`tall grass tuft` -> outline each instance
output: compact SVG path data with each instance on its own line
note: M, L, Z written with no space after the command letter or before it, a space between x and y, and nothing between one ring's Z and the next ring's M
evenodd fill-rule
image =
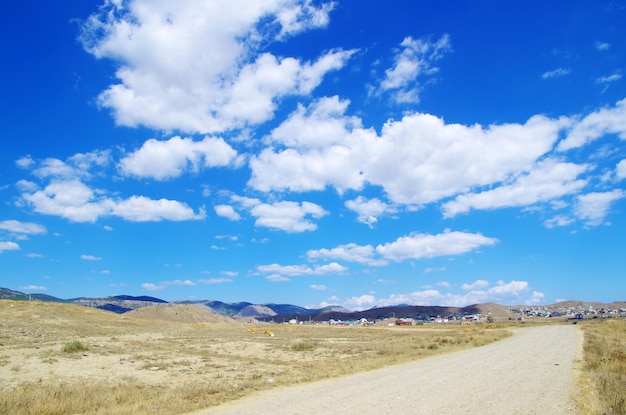
M83 345L80 341L74 340L76 341L69 342L64 345L62 349L63 353L74 353L88 350L87 346Z

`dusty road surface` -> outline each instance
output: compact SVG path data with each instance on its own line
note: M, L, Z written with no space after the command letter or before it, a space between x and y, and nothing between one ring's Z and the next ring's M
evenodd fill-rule
M560 325L519 329L509 338L486 346L365 373L298 386L265 391L246 398L196 413L197 415L238 414L272 415L345 414L445 414L449 415L466 414L525 414L571 415L576 413L572 397L575 392L575 361L582 356L582 336L575 325Z

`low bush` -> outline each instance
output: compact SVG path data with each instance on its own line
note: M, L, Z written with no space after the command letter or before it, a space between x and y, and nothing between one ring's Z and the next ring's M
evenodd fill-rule
M65 353L74 353L84 351L88 350L86 349L88 348L79 341L73 341L67 343L63 346L62 351Z

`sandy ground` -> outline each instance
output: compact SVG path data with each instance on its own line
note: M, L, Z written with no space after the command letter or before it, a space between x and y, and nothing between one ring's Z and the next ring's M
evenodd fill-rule
M510 338L486 346L365 373L298 386L276 389L260 393L204 411L196 412L195 415L280 414L326 414L333 413L366 415L371 414L498 414L536 414L569 415L577 413L572 398L576 391L575 371L577 362L582 356L582 335L574 324L520 329Z

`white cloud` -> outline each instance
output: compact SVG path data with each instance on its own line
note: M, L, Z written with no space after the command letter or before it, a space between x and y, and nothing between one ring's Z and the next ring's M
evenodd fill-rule
M358 221L366 224L371 227L378 221L378 217L386 213L396 212L394 208L377 198L367 199L362 196L358 196L356 199L350 200L345 203L345 206L358 214Z
M157 291L165 289L167 287L163 284L158 285L151 283L144 283L141 285L144 290L151 291Z
M616 177L620 180L626 179L626 159L624 159L619 162L616 167Z
M312 28L325 27L329 22L329 14L335 7L334 3L321 4L318 9L312 5L310 0L300 3L285 4L284 8L278 12L276 17L281 26L281 30L278 37L282 38L288 35L293 35Z
M256 218L255 226L257 226L294 233L317 230L317 225L309 220L308 218L318 219L328 214L322 207L316 204L304 201L299 203L288 201L275 202L270 204L264 203L257 199L237 196L232 197L233 202L240 204L244 208L249 209L251 215Z
M508 282L498 281L496 286L486 289L475 289L463 294L457 294L450 292L442 292L438 290L430 289L408 293L393 294L386 298L377 299L372 295L364 295L360 297L353 297L345 301L343 305L349 308L359 310L367 309L375 306L382 307L403 304L427 306L445 306L462 307L475 304L490 302L513 305L522 303L531 304L537 304L544 298L542 293L535 291L527 298L528 288L528 283L524 281L512 281Z
M439 69L433 65L436 61L440 60L445 54L451 51L451 44L449 35L445 34L438 40L433 42L428 39L414 39L411 37L406 37L400 45L401 48L394 58L394 66L386 71L384 79L380 82L380 91L394 91L394 99L400 103L415 103L419 102L420 86L417 81L420 76L425 76L435 74Z
M343 245L330 249L324 248L316 250L310 250L306 253L309 260L326 259L333 259L360 263L373 266L380 266L387 265L389 259L398 262L411 259L431 258L441 256L459 255L470 252L484 246L490 246L497 243L498 239L486 237L479 233L475 234L447 230L443 233L434 235L415 233L399 238L392 242L381 244L374 248L370 245L361 246L354 243Z
M94 222L101 217L117 216L129 221L138 222L169 220L176 221L205 219L205 214L203 209L196 213L184 203L165 199L155 200L142 196L132 196L128 199L114 200L103 196L104 192L100 190L93 190L85 184L77 180L70 180L66 181L53 181L42 190L22 194L22 199L32 206L33 210L39 213L63 217L74 222Z
M577 217L585 222L587 226L597 226L603 223L612 203L626 196L626 192L620 189L616 189L609 192L594 192L578 196L576 205L574 211Z
M44 286L30 285L26 285L28 286L20 286L19 289L27 291L47 291L47 288Z
M570 74L571 70L570 68L557 68L557 69L543 73L542 76L543 79L547 79L561 77L566 76Z
M238 272L232 271L221 271L220 274L229 277L234 277L238 275Z
M132 0L123 4L110 2L84 24L82 38L85 48L96 57L113 59L120 67L115 74L120 83L109 86L99 97L100 106L111 109L118 124L129 126L144 125L158 129L194 132L213 132L265 121L273 116L277 99L290 94L307 94L320 83L324 74L343 65L351 52L332 51L310 63L287 57L279 59L268 53L257 56L260 49L269 42L286 38L306 30L326 26L331 4L314 5L309 1L278 0L251 3L246 0L230 0L171 2L154 3L147 0Z
M78 153L70 157L65 161L53 158L47 158L37 163L29 157L28 162L24 164L23 159L18 160L18 165L23 168L33 168L31 173L40 178L53 178L67 180L92 177L94 168L101 168L109 164L110 160L110 151L99 151L97 150L89 153Z
M563 215L557 215L544 221L544 225L548 228L552 228L556 227L567 226L573 223L576 220L571 217Z
M232 206L228 205L218 205L214 208L217 215L223 217L227 218L233 221L237 221L241 219L241 216L236 212Z
M178 280L168 281L161 283L161 285L165 285L184 286L194 286L196 285L193 281L186 279L188 280Z
M363 295L359 297L353 297L349 299L342 304L349 309L359 310L363 310L368 309L376 305L376 298L371 295Z
M242 160L234 149L221 138L207 137L197 143L190 138L183 138L176 136L166 141L161 141L154 139L147 140L141 148L122 158L119 164L121 170L124 174L139 177L149 177L158 180L163 180L178 177L187 171L198 172L201 167L212 167L237 166L241 164Z
M486 291L490 294L495 294L503 297L512 296L517 296L524 292L528 289L528 283L525 281L516 281L514 280L509 283L507 283L500 279L495 286Z
M29 169L34 163L34 161L30 155L29 155L22 157L17 160L15 162L17 166L23 169Z
M605 51L610 49L610 43L602 42L597 41L595 44L596 49L599 51Z
M601 84L605 84L615 82L621 79L622 75L618 73L613 74L597 78L594 82Z
M375 251L385 259L397 261L403 261L409 259L414 259L431 258L439 256L460 255L477 249L483 246L490 246L496 244L498 239L486 237L481 234L476 234L454 231L447 231L441 234L433 235L414 233L407 236L398 238L396 241L377 246Z
M464 284L462 285L462 289L466 291L470 291L485 288L489 286L489 282L485 280L477 280L471 284Z
M277 274L267 275L266 278L267 280L273 282L283 282L290 281L290 279L281 275Z
M603 108L593 112L584 117L579 121L575 123L566 138L558 144L558 150L565 151L580 147L607 134L617 134L622 140L626 140L626 99L621 99L613 108Z
M20 250L20 246L17 243L13 242L0 241L0 253L4 252L5 251L16 250Z
M95 257L97 256L83 254L80 258L84 260L91 261L99 261L103 259L100 257Z
M346 271L347 268L337 263L332 263L320 266L316 266L312 268L306 265L294 265L284 266L274 263L276 264L265 265L261 265L256 268L260 273L293 277L298 276L317 275L340 274Z
M267 138L272 142L281 145L280 150L270 146L250 159L251 178L248 184L254 189L264 191L299 191L322 190L331 185L340 193L350 189L359 190L367 183L380 187L393 204L419 205L433 202L465 192L476 186L491 186L528 171L535 165L536 160L551 150L563 129L569 125L569 119L552 120L542 116L534 116L524 124L492 125L486 128L476 125L445 124L441 118L426 114L415 113L406 115L400 120L385 123L379 136L373 129L362 129L360 119L343 115L347 103L335 97L317 101L307 111L300 109L294 113ZM314 137L323 137L323 148L314 144Z
M553 159L547 159L538 163L526 174L517 177L513 183L503 185L492 190L487 190L482 192L459 195L452 201L445 203L442 207L445 217L452 217L458 214L467 212L472 209L479 209L484 210L497 208L526 206L541 202L549 201L579 191L587 184L587 180L576 180L578 176L589 170L591 166L563 162Z
M21 234L32 235L43 234L47 233L45 226L34 223L21 222L14 220L6 220L0 222L0 230L4 230L12 233Z
M313 290L324 291L328 289L328 287L326 285L312 284L310 286Z
M200 279L199 282L203 284L208 284L210 285L228 283L233 282L233 279L229 278L220 277L220 278Z
M360 263L373 266L382 266L388 263L386 260L375 258L375 250L373 246L369 245L362 246L354 243L348 243L350 244L341 245L331 249L324 248L316 250L311 250L307 251L307 257L311 260L316 260L320 259L324 260L329 259L340 260Z
M185 204L177 201L165 199L154 200L143 196L133 196L129 198L118 202L113 205L111 210L111 214L133 222L147 222L167 220L174 221L197 220L205 219L206 215L204 209L201 208L197 214L189 207Z
M68 219L75 222L95 222L100 216L104 216L110 213L113 203L112 201L100 197L101 191L94 191L86 185L78 180L67 180L63 181L53 180L42 190L38 190L32 193L23 193L22 198L33 207L34 211L44 214L58 216Z
M543 303L545 297L544 293L536 291L533 291L532 296L525 301L526 306L527 305L535 305Z

